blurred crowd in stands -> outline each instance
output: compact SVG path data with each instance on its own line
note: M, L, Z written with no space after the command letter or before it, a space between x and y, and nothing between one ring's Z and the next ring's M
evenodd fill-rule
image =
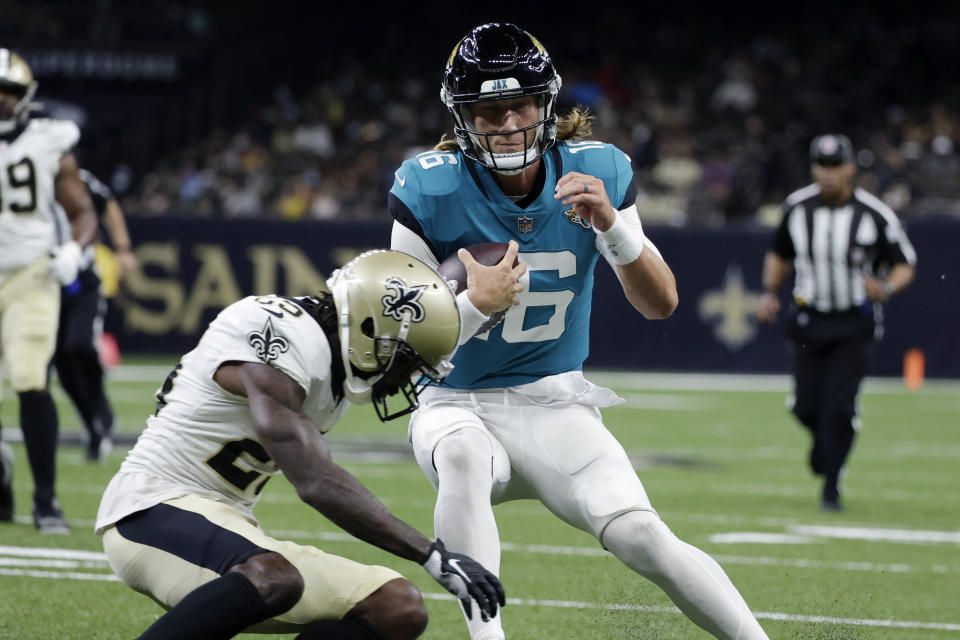
M563 78L560 113L579 103L595 113L595 138L616 144L631 156L640 190L638 204L643 220L673 225L772 222L785 195L809 182L808 143L813 136L830 131L848 134L858 149L859 182L907 218L932 214L960 215L960 85L957 78L956 36L960 23L954 16L881 14L868 6L832 21L813 12L805 19L768 20L759 27L750 23L748 9L726 24L703 18L687 23L680 18L652 20L640 29L617 12L580 29L517 21L540 38L551 53ZM236 106L248 116L236 125L212 127L197 141L159 158L153 170L138 172L119 162L108 176L129 215L190 215L235 218L263 216L292 220L342 218L383 220L394 170L406 157L430 149L452 125L438 96L444 57L468 24L419 40L416 54L393 42L392 50L363 55L350 51L296 81L264 84L255 104Z

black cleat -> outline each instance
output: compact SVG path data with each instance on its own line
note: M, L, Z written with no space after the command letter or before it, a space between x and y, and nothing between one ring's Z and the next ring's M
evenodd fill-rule
M93 423L93 433L90 434L87 444L85 457L89 461L94 462L99 461L107 456L113 447L112 437L113 427L113 421L107 423L99 419L95 419Z
M68 535L71 531L60 507L58 501L55 497L50 504L41 507L35 503L33 514L34 525L39 532L45 534L51 534Z
M12 522L14 515L14 499L12 487L13 467L13 454L11 449L6 442L0 442L0 522Z
M844 508L840 502L838 498L829 499L825 498L821 500L820 508L822 512L840 512L844 511Z
M820 509L824 512L842 512L844 509L840 501L840 494L836 487L828 484L828 485L824 487L821 498Z

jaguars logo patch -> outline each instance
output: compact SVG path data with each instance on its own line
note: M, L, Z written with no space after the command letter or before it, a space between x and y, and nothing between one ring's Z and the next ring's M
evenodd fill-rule
M579 215L575 214L574 209L570 208L562 212L571 223L576 224L580 226L584 229L591 229L591 223L581 218Z

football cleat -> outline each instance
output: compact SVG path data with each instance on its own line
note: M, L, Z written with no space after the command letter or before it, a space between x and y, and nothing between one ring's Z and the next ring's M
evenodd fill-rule
M49 504L40 506L35 502L33 513L33 519L35 528L42 534L53 534L66 535L70 533L70 529L61 509L58 501L55 497Z

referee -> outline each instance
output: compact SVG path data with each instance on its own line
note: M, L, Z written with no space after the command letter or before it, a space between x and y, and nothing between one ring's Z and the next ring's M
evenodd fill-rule
M814 474L824 477L820 508L826 511L842 511L838 482L859 425L856 403L860 385L866 373L870 344L882 334L880 304L908 286L915 276L916 255L895 213L878 198L854 186L856 172L852 144L845 135L827 134L815 137L810 146L811 170L814 183L792 193L783 204L783 217L763 262L762 281L765 291L758 310L758 320L772 323L780 310L778 291L792 270L796 272L786 337L793 343L795 392L792 398L792 412L814 438L808 460Z

